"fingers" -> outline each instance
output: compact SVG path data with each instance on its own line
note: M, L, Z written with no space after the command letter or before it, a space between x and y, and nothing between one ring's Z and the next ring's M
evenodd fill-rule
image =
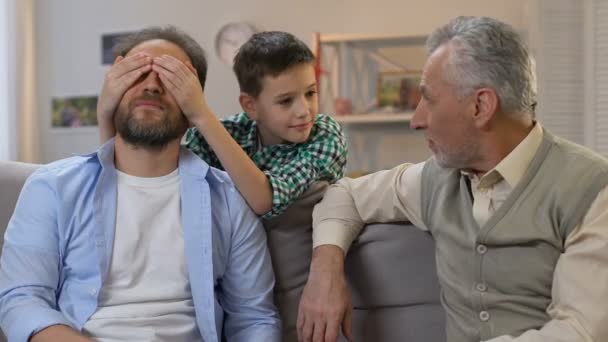
M194 66L188 61L185 63L186 65L193 73L195 75L198 77L198 72Z
M178 78L177 82L185 82L189 77L193 76L191 70L182 62L176 58L172 56L166 55L154 58L154 66L159 66L173 74Z
M320 319L316 321L315 320L313 327L313 337L312 341L315 342L325 342L326 325L326 321L324 319Z
M323 341L334 342L338 340L340 330L341 316L337 316L339 317L328 317L327 321L327 325L325 330L324 339L321 340Z
M353 342L354 340L354 336L352 330L352 319L353 311L352 307L350 307L346 310L342 324L342 330L344 334L344 335L348 340L349 342Z
M125 57L119 56L117 58L109 73L110 77L114 79L118 79L131 72L137 70L141 69L143 67L151 65L153 59L148 55L144 53L138 53L133 55Z
M313 320L307 320L305 316L299 314L298 319L298 341L301 342L310 342L312 341L314 325L313 327Z

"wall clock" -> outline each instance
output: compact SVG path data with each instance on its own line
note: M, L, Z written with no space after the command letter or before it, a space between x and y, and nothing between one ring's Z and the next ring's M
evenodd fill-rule
M244 22L232 22L234 23L229 23L221 27L216 36L215 43L216 53L222 62L232 67L234 57L241 45L245 43L257 30L251 24Z

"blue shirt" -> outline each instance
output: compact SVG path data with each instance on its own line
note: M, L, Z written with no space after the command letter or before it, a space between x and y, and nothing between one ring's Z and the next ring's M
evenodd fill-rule
M69 158L43 166L28 179L22 190L13 215L7 228L0 266L0 326L10 341L27 341L31 335L51 325L60 324L68 325L79 331L97 308L98 295L109 270L113 244L116 215L117 178L114 163L114 144L112 140L91 155ZM205 342L220 341L223 334L229 341L280 341L280 319L272 301L274 278L265 233L261 224L242 198L225 172L210 167L191 152L182 149L179 159L181 217L184 234L186 260L198 327ZM167 253L171 253L171 245L167 244Z

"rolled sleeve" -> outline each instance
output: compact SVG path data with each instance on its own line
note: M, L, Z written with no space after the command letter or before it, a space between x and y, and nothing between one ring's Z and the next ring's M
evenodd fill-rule
M421 176L424 163L417 164L402 164L390 170L381 171L355 179L345 178L330 187L325 194L323 200L315 206L313 213L313 248L325 244L338 245L346 253L351 244L365 225L372 223L384 223L409 221L420 229L427 230L421 218L420 188Z

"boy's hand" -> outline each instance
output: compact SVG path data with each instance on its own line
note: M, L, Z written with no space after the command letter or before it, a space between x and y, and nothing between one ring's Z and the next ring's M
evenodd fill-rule
M152 58L146 54L142 53L138 53L127 57L118 56L113 65L106 74L102 90L98 100L97 111L97 118L99 123L111 123L115 112L125 92L144 74L150 71L152 67Z
M196 125L210 113L203 91L202 87L198 78L196 69L189 63L184 63L172 56L164 55L163 56L154 58L153 67L153 71L157 72L165 88L170 92L177 102L184 114L190 122Z

